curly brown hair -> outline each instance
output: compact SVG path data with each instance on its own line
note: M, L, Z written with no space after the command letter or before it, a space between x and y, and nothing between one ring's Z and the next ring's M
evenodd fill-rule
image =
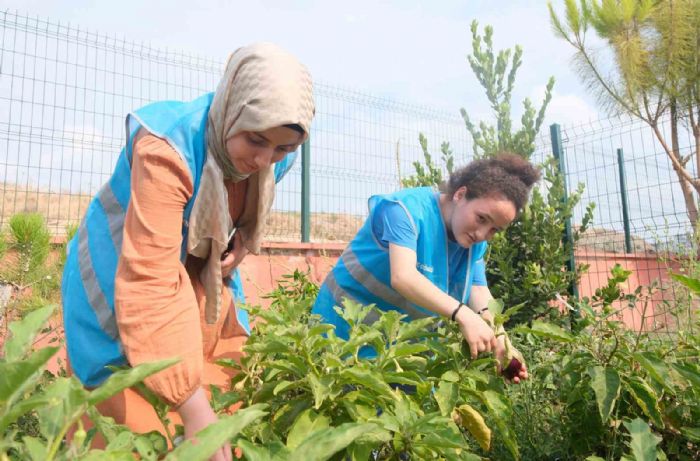
M491 157L473 161L451 174L449 179L441 188L443 192L452 195L463 186L467 186L466 199L494 196L501 196L512 202L519 213L525 205L532 187L541 177L540 170L523 157L507 152L503 152Z

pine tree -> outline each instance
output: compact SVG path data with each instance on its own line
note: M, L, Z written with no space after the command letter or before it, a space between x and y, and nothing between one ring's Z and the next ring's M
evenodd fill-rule
M565 12L564 21L557 15L551 3L548 4L552 26L556 35L570 44L575 49L574 62L585 83L596 95L601 105L611 113L626 113L642 120L649 125L671 162L682 189L689 218L695 228L699 212L692 190L700 194L700 178L694 175L688 163L693 159L696 171L700 171L700 0L578 0L564 0ZM684 155L679 148L679 129L687 127L695 140L689 155ZM604 44L603 55L586 38L591 29ZM670 121L670 130L666 133L661 123L667 116Z

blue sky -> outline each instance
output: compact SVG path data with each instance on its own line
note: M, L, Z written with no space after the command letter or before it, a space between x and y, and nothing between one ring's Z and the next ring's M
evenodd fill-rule
M588 121L599 116L595 103L587 94L570 66L571 47L552 35L545 0L506 0L374 1L360 0L349 2L309 0L299 1L264 0L260 1L200 0L196 2L180 0L161 1L21 0L3 0L3 8L84 27L90 30L171 49L178 49L223 60L235 47L257 40L275 41L296 54L307 64L316 80L411 103L429 105L453 112L464 106L476 120L490 113L484 96L465 59L471 48L470 23L475 18L483 25L490 24L495 28L495 44L499 48L521 44L524 48L524 62L519 75L514 101L519 107L521 99L528 96L537 101L542 97L544 85L551 74L556 78L555 95L549 110L548 123L555 121L565 124Z

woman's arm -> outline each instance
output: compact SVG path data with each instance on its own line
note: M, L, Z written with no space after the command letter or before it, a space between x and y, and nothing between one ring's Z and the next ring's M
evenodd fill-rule
M201 388L201 378L203 371L203 343L198 304L189 275L180 259L183 211L193 192L193 186L186 166L180 157L164 140L140 132L134 143L131 184L131 197L124 224L122 249L115 280L115 307L118 327L125 353L131 365L179 356L180 362L146 379L145 384L159 396L176 408L181 417L188 438L218 419ZM227 444L210 459L225 461L231 460L230 449Z
M389 244L391 283L392 287L409 301L442 316L450 318L455 309L459 306L460 302L442 291L416 269L417 257L415 251L402 246L391 243ZM496 346L496 340L493 330L476 313L464 307L459 310L455 319L470 348L472 358L476 358L479 352L487 352L493 350Z
M192 183L186 166L177 153L163 140L154 136L140 133L134 142L131 179L131 196L124 223L122 247L115 280L115 313L123 347L129 363L133 365L174 357L182 359L179 363L145 380L146 385L173 406L178 406L193 394L200 384L203 366L201 330L199 324L199 310L188 274L180 259L183 210L193 191Z

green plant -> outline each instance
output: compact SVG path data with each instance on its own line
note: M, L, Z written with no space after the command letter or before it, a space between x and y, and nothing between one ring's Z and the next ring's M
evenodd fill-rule
M314 297L308 295L318 289L298 272L274 292L272 305L269 309L251 308L256 328L244 348L245 354L239 363L228 361L220 362L236 369L232 392L216 394L215 407L221 409L240 399L244 407L263 402L270 406L269 416L246 429L237 442L247 459L331 459L335 460L478 459L495 445L504 446L508 457L518 458L518 447L509 425L510 403L504 393L504 381L495 373L495 359L487 357L472 361L458 329L453 324L443 324L432 318L405 322L397 312L382 312L347 301L339 312L349 323L351 331L347 341L335 336L333 326L320 323L318 317L308 313ZM375 359L362 358L362 351L371 346L376 352ZM496 315L498 324L504 321L509 313Z
M67 257L67 250L69 242L73 239L78 230L78 225L74 224L68 224L65 229L65 242L61 244L60 249L60 255L59 259L57 263L57 268L61 273L65 265Z
M578 265L575 272L564 270L569 260L573 248L587 229L592 219L594 204L589 204L579 227L572 232L572 241L567 243L562 240L567 220L572 219L574 209L583 194L583 185L579 185L576 191L568 194L568 200L563 202L564 180L550 160L543 165L544 181L548 187L546 194L535 188L528 203L518 219L503 232L496 235L490 243L487 268L489 287L494 296L512 306L521 305L525 307L511 317L510 325L529 322L538 318L546 318L552 321L563 321L558 311L549 304L560 294L569 292L572 284L578 283L583 272L587 271L587 265Z
M511 112L511 99L517 73L522 63L522 48L517 44L513 53L511 49L500 50L496 56L493 49L493 27L485 26L483 37L479 33L477 20L471 23L472 41L472 54L468 56L470 67L484 90L497 121L495 126L480 121L478 128L472 121L463 107L461 111L467 130L472 135L475 158L487 157L505 151L516 153L529 159L535 149L535 138L543 122L547 106L551 100L554 78L550 77L545 89L545 97L538 111L527 97L523 102L524 111L521 117L521 128L514 133Z
M510 324L524 323L543 316L554 319L559 314L548 305L559 293L567 292L579 279L586 266L580 266L574 271L564 271L574 245L586 230L592 217L594 204L589 204L582 218L581 225L572 232L572 241L567 243L562 241L567 221L571 219L583 192L583 185L579 184L576 191L567 195L564 178L558 170L556 162L551 158L542 165L545 190L535 188L529 202L517 220L491 242L488 258L487 273L490 289L495 296L511 306L524 306L521 310L511 317ZM473 51L469 58L471 68L484 89L496 119L496 126L482 122L476 127L463 108L462 113L468 131L473 139L475 157L490 157L506 150L530 159L535 149L534 140L542 125L554 83L553 77L547 82L544 101L537 111L529 99L525 100L520 130L514 131L511 116L511 97L518 71L522 63L522 49L517 45L513 53L509 48L495 53L493 47L493 29L489 26L485 27L483 36L479 35L478 24L475 20L471 26Z
M5 234L1 229L0 231L0 259L5 257L5 255L7 251L7 244L6 240L7 238Z
M36 213L23 213L12 216L9 223L9 228L4 240L7 250L3 259L6 263L0 273L0 279L13 287L13 296L6 310L15 316L59 300L61 274L65 258L59 258L52 261L49 257L51 250L50 234L42 216Z
M443 182L442 169L433 163L427 144L427 139L421 132L419 135L419 141L423 154L425 162L425 167L418 161L412 162L416 173L400 180L401 186L405 188L421 187L426 186L432 187L441 185ZM441 145L442 161L449 176L453 172L454 166L454 156L448 142L443 142Z
M665 300L656 306L656 310L661 312L656 315L655 321L657 329L662 333L673 336L677 335L682 337L696 333L700 312L698 311L695 293L684 284L673 278L666 288L673 296L672 302ZM697 257L700 250L700 231L695 230L688 240L672 246L665 242L665 251L660 258L668 267L676 267L679 275L685 277L685 280L700 279L700 262ZM667 242L671 240L668 236L662 241ZM662 240L657 237L657 241Z
M529 327L522 326L515 329L533 349L529 366L533 378L526 386L511 389L515 414L522 416L513 420L519 443L529 459L549 459L553 456L567 456L571 459L597 459L591 455L613 460L627 456L632 459L668 459L689 460L700 456L699 433L700 410L697 405L700 396L699 337L690 336L681 341L657 338L645 330L633 331L624 326L621 318L627 310L640 311L643 326L651 315L648 309L657 287L641 287L630 293L625 293L621 288L631 273L616 265L612 270L610 280L590 298L584 298L578 307L582 313L572 334L552 324L536 321ZM531 434L544 426L557 443L553 445L534 443ZM648 452L644 457L638 458L639 450ZM627 448L638 457L629 457ZM653 455L648 454L649 447L653 447Z
M42 216L36 213L21 213L11 217L9 224L9 231L7 248L15 253L15 264L5 271L2 276L21 286L30 284L41 278L43 266L48 256L50 248L50 235Z
M55 309L49 306L37 309L9 327L11 335L4 344L0 368L0 461L21 460L45 461L74 459L93 460L111 459L130 460L137 454L140 459L154 461L167 452L167 443L160 433L136 434L97 413L96 405L126 388L135 385L147 377L173 364L178 360L167 360L115 372L104 384L92 390L86 390L75 377L54 377L44 371L47 362L57 351L58 347L47 347L36 350L32 347L36 335ZM199 442L195 447L189 442L185 442L167 455L165 459L205 460L225 441L236 436L242 428L265 415L264 406L256 405L221 420L196 435ZM108 443L104 450L90 449L90 440L99 432ZM81 417L87 414L96 426L88 432L83 429ZM69 444L64 437L71 426L78 424L78 428Z

